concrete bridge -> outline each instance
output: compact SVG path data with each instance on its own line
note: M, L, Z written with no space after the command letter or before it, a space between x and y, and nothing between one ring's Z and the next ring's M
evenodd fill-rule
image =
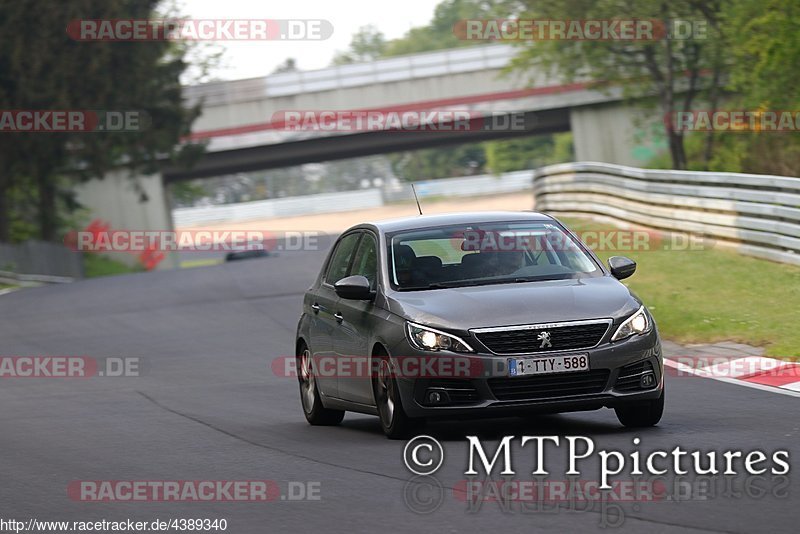
M193 170L166 169L165 178L175 180L354 157L386 152L498 138L573 130L577 159L632 164L644 163L637 156L638 142L630 108L621 104L619 87L606 93L590 89L587 82L565 84L561 80L537 73L503 75L503 70L518 50L509 45L483 45L379 60L373 62L338 66L314 71L283 73L262 78L212 83L186 88L186 96L190 103L203 102L203 114L194 125L192 139L209 141L208 154ZM479 114L526 113L525 127L521 130L430 132L406 132L374 131L325 133L286 131L284 123L273 120L276 114L289 110L371 110L390 111L461 110Z

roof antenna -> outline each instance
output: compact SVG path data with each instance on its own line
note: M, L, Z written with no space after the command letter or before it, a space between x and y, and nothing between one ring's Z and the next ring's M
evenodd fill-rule
M415 188L414 184L412 182L411 184L412 192L413 192L420 215L424 215L423 214L419 201Z

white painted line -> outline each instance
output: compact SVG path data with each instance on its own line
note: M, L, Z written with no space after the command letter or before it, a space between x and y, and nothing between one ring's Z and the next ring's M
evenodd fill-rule
M676 369L680 372L700 376L698 377L708 378L722 382L733 384L785 395L800 398L800 390L796 391L792 388L769 386L759 384L733 378L714 376L703 370L698 370L684 364L664 358L665 365ZM799 385L796 383L791 386Z
M800 392L800 382L794 382L796 383L785 384L778 387L789 390L796 391Z

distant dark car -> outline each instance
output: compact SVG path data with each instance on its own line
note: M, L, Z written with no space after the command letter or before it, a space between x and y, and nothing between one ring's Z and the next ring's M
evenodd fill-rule
M250 242L244 250L233 251L226 254L225 258L225 262L268 257L270 254L263 242Z
M620 280L632 275L637 265L625 257L610 257L608 268L571 232L551 216L530 212L483 212L409 218L357 225L340 235L314 284L306 292L296 338L297 365L302 404L308 422L314 425L339 424L347 410L379 416L383 431L391 438L404 437L425 418L547 413L614 408L621 423L632 427L657 425L664 408L663 358L656 326L644 304Z

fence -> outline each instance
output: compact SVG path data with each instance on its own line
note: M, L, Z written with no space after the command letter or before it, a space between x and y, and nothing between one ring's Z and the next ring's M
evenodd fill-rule
M64 282L83 277L82 255L60 244L36 241L27 241L19 244L12 244L0 243L0 277L20 281Z
M549 166L534 171L534 194L537 210L558 215L592 215L664 230L686 232L706 236L734 246L742 253L800 266L800 178L764 175L661 170L650 170L593 162L582 162Z

